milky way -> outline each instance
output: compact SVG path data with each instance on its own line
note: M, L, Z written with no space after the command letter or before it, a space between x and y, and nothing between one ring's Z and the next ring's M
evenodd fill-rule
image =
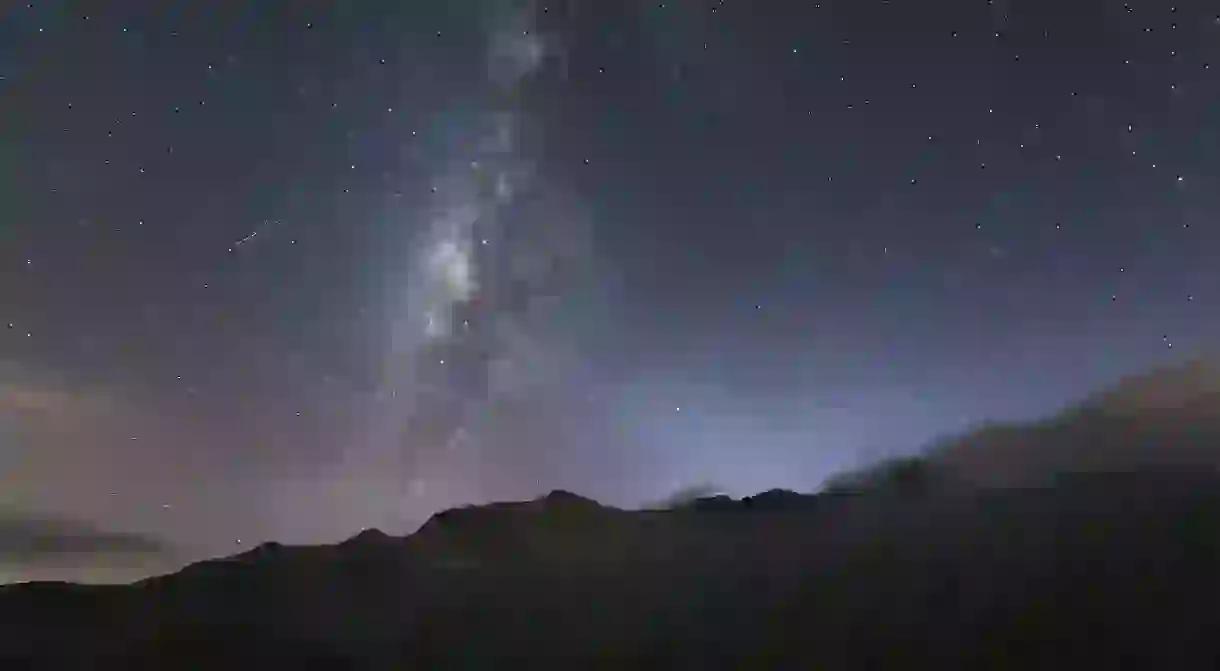
M409 270L395 319L378 414L372 421L384 427L352 454L357 466L372 455L381 469L392 463L392 475L407 498L443 501L482 499L505 481L494 469L529 457L514 424L533 422L523 415L538 411L539 389L565 375L563 359L548 331L547 320L577 286L589 261L587 222L577 199L536 174L521 136L526 120L518 106L519 88L548 59L547 40L536 31L529 8L498 17L488 31L485 108L468 130L470 150L451 157L449 169L433 178L432 201L424 212L400 215L423 218L422 232L412 237ZM534 440L555 440L557 435L538 434Z
M778 486L810 491L835 471L925 445L984 421L1041 417L1123 375L1194 356L1220 342L1220 172L1220 18L1206 2L1063 2L837 1L334 3L134 0L122 3L15 2L0 12L0 516L13 529L75 528L141 535L194 557L232 552L237 541L332 542L370 525L403 534L446 505L534 496L558 487L626 507L705 483L739 496ZM102 561L72 562L99 576Z

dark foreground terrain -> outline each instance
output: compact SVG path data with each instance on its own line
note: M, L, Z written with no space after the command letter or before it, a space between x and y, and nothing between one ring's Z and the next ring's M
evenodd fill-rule
M778 490L741 500L707 497L664 510L624 512L560 491L536 501L449 510L406 539L368 531L333 547L264 546L234 557L195 564L175 574L115 588L45 583L0 587L0 669L501 668L867 669L872 668L1218 668L1220 662L1220 375L1196 366L1131 381L1035 426L987 428L928 453L837 479L824 494L806 496Z
M1220 479L1208 476L1151 472L1135 475L1084 476L1044 489L942 494L904 492L809 496L775 492L744 500L706 499L676 511L632 512L610 509L562 492L530 503L461 509L439 514L414 536L396 539L371 531L329 548L264 546L235 557L193 565L176 574L116 588L34 583L0 588L0 662L3 668L780 668L902 668L925 663L962 668L1064 668L1077 663L1097 667L1216 665L1220 656Z

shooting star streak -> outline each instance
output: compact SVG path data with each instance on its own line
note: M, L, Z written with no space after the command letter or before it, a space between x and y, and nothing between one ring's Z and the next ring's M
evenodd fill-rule
M278 225L280 222L276 220L265 221L251 233L243 238L235 242L232 246L234 249L252 240L261 232L270 227Z

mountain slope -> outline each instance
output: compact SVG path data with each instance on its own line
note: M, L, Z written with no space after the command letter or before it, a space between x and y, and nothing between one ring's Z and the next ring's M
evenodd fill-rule
M778 507L747 499L705 510L634 512L598 508L579 512L547 505L476 509L442 516L407 539L367 534L330 547L266 547L125 587L82 587L32 583L0 589L0 658L11 668L160 668L195 664L207 668L250 668L272 664L353 668L488 668L519 663L609 668L681 666L775 668L811 665L844 669L884 663L1006 667L1062 662L1064 654L1095 660L1162 661L1186 654L1216 657L1220 645L1202 634L1220 623L1212 604L1220 594L1220 482L1208 475L1163 472L1122 476L1084 476L1059 488L891 498L787 495ZM562 518L590 514L605 517L577 530ZM529 544L500 527L531 530ZM489 523L460 519L483 515L508 518Z
M1220 443L1210 421L1207 389L1173 395L1137 380L1041 424L977 433L843 493L804 495L776 490L740 500L710 496L667 510L627 511L559 491L535 501L463 508L439 513L409 538L394 538L371 529L334 546L291 547L272 544L120 588L28 583L0 588L0 663L6 668L625 668L1001 668L1219 664L1220 590L1220 474L1208 465Z
M921 457L926 468L936 473L942 481L981 486L1043 486L1061 475L1082 472L1120 472L1151 468L1200 468L1220 472L1220 364L1207 360L1197 360L1125 379L1046 420L1029 425L992 425L938 444Z

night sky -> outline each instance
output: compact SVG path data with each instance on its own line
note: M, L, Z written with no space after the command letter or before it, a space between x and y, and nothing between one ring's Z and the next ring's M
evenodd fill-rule
M0 4L0 509L23 524L72 524L157 538L188 558L235 552L265 540L332 543L368 527L407 533L440 507L569 489L617 505L637 505L705 481L738 495L781 486L808 492L834 471L918 447L977 422L1038 417L1122 375L1206 351L1220 334L1220 6L1204 1L931 0L576 2L45 1ZM103 562L91 554L81 575L96 577Z

